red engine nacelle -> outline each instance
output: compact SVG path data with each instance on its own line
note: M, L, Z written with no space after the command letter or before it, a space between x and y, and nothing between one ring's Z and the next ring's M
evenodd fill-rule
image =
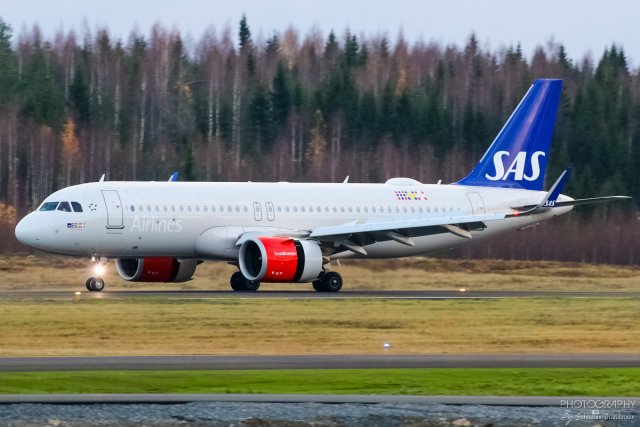
M296 240L291 238L277 237L252 237L242 243L239 253L239 266L242 273L248 280L270 282L307 282L312 281L318 277L322 270L322 254L319 246L315 241L307 240Z
M116 260L116 265L119 275L125 280L135 282L184 282L190 280L195 272L198 261L194 259L187 259L181 260L171 257L146 257L144 258L120 258Z

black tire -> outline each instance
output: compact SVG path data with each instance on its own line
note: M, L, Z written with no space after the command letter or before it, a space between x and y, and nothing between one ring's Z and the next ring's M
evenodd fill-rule
M260 286L260 282L258 281L254 281L246 279L245 280L245 290L247 291L254 292L258 290Z
M234 291L242 291L246 290L245 288L245 284L246 280L242 274L241 272L236 272L234 273L233 273L230 279L230 283L231 287Z
M322 278L322 284L325 292L338 292L342 289L343 282L342 278L340 274L336 272L326 272Z
M92 282L93 281L96 279L93 277L89 277L86 281L85 285L87 290L89 291L93 291L93 287Z
M95 278L93 282L93 291L100 292L104 289L105 285L105 283L104 279L100 278Z
M315 280L317 281L313 281L312 284L313 287L316 292L324 292L326 291L321 280Z

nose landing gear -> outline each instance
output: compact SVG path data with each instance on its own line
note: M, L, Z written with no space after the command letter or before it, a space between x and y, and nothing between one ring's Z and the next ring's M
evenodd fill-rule
M88 291L95 292L99 292L103 290L105 286L105 282L103 278L99 277L89 277L86 282L86 287Z
M103 276L105 272L105 267L107 260L104 258L100 258L92 257L92 261L94 264L94 276L87 278L85 285L88 291L93 292L99 292L103 290L105 286L105 282Z

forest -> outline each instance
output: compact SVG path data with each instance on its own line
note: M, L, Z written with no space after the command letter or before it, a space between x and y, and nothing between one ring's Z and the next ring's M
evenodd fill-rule
M46 38L37 26L15 33L11 25L0 18L0 252L26 251L13 238L13 225L52 192L68 185L98 180L103 173L107 180L166 180L174 170L181 172L180 180L239 181L317 181L340 182L349 174L351 182L382 182L391 177L408 176L425 183L453 182L465 176L484 152L535 78L562 78L564 86L547 177L548 185L569 165L573 175L564 192L576 198L606 195L630 195L634 200L596 208L585 208L537 227L439 256L566 260L570 261L630 264L640 262L640 178L636 171L640 160L640 72L629 65L622 46L613 44L597 57L569 58L561 42L542 43L528 59L517 44L488 51L471 32L464 47L420 40L408 41L401 35L360 35L347 30L323 32L315 27L303 33L296 28L255 35L246 16L235 27L211 28L198 38L156 24L146 36L133 30L125 41L112 36L106 29L61 32Z

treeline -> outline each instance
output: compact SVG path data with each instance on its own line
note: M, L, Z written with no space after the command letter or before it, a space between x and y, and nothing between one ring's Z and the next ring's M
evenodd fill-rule
M640 158L640 78L637 70L630 70L622 47L613 45L599 58L570 59L560 43L538 48L529 61L517 45L492 52L482 49L473 33L464 46L446 46L430 42L409 42L400 35L392 43L386 35L365 37L347 31L325 35L315 29L303 35L294 28L257 38L244 17L235 29L211 30L195 41L158 25L147 35L132 32L127 41L113 38L107 30L61 33L46 39L36 27L15 36L7 23L0 21L0 231L12 236L11 224L54 190L75 183L97 180L103 173L111 180L165 180L176 169L184 180L340 181L348 174L351 181L383 181L394 176L409 176L425 182L449 182L462 178L480 157L534 79L549 76L565 80L548 177L552 181L566 166L574 165L573 176L566 192L578 197L612 194L640 195L640 180L636 171ZM635 201L619 212L635 228ZM606 227L612 210L597 211L599 227ZM572 220L591 224L588 217L576 217Z

